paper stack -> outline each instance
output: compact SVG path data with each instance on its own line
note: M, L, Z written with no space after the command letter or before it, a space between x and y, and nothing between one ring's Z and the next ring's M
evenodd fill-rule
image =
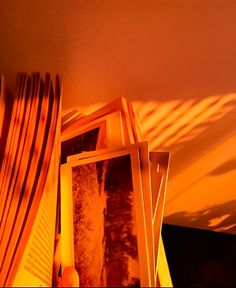
M161 235L162 222L169 162L169 152L149 151L147 142L142 142L141 131L137 116L131 104L124 98L120 98L88 115L84 115L77 111L68 112L63 118L61 140L61 207L60 211L61 221L59 227L61 234L60 244L61 258L61 267L59 264L56 272L61 273L68 266L75 267L79 275L80 285L84 287L101 286L115 287L128 286L139 287L172 286Z
M18 90L14 98L4 96L4 77L1 78L0 95L0 148L0 240L0 286L51 286L54 249L57 192L60 145L60 114L61 80L57 75L54 80L48 73L44 77L38 73L30 75L23 73L18 75Z

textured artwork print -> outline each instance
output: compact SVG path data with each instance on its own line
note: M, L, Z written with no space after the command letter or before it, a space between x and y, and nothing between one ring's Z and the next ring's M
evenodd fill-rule
M73 203L74 246L75 262L75 267L79 274L81 286L108 286L112 287L129 286L140 287L139 265L134 198L131 164L130 154L110 159L72 167Z

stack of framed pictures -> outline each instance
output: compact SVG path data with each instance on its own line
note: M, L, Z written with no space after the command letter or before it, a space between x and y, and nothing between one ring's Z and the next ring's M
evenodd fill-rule
M84 287L119 287L126 286L139 287L172 286L161 235L161 231L169 163L169 152L149 151L148 142L142 142L141 131L137 116L134 111L132 105L124 98L120 98L86 116L72 117L69 113L63 118L61 140L61 150L60 215L58 228L60 233L60 253L56 249L56 273L62 273L65 268L69 266L75 267L79 275L80 285Z

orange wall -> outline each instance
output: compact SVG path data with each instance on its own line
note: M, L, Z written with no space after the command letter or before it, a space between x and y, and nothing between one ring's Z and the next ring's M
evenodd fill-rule
M44 0L38 1L26 0L22 1L14 0L2 1L0 3L0 71L8 76L10 89L13 85L17 71L43 71L60 72L64 78L64 94L63 107L67 108L97 101L109 100L119 96L126 96L132 100L147 99L169 100L175 98L199 98L236 91L235 83L236 67L236 39L235 35L236 21L236 0L230 0L144 0L62 0L52 1Z
M124 95L130 100L137 100L145 107L145 101L164 102L165 107L176 102L179 109L184 106L186 111L182 115L192 112L186 105L194 99L192 110L213 95L224 95L236 91L236 36L236 0L85 0L59 0L53 1L37 0L0 0L0 72L7 76L9 90L13 90L17 71L45 71L61 73L64 79L63 108L66 109L96 102L105 102ZM166 209L166 221L177 224L204 227L212 229L212 224L208 218L202 225L198 220L194 222L195 212L200 211L207 205L218 205L220 210L212 216L214 218L231 214L229 226L235 221L236 217L231 203L235 198L235 168L228 174L216 179L215 183L209 182L208 190L205 198L193 203L197 188L202 194L206 193L200 187L205 186L205 178L183 195L176 197L179 192L175 188L175 183L186 177L191 178L187 171L195 171L196 166L190 166L192 158L202 157L203 162L211 156L218 161L213 169L225 163L225 157L217 158L219 146L215 145L229 139L236 129L227 130L227 136L224 131L213 139L206 134L204 150L214 154L203 153L201 145L196 150L189 141L190 153L185 146L178 152L172 154L170 178ZM215 198L215 188L220 193L231 185L225 198ZM220 121L227 127L231 125L227 118ZM236 159L229 152L229 164ZM221 208L222 201L229 204L226 208ZM157 140L161 139L157 124ZM174 119L173 111L164 117L164 121L171 114ZM207 108L199 112L210 112ZM182 178L176 179L178 172ZM190 165L183 165L183 160ZM236 113L230 118L235 119ZM197 169L201 170L201 164ZM236 233L236 227L232 233ZM176 200L172 201L173 196Z

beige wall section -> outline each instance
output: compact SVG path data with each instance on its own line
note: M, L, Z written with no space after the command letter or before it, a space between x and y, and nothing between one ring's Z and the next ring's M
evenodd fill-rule
M0 0L0 70L7 76L9 87L14 84L16 71L49 71L62 73L64 80L64 93L63 108L85 104L89 104L95 101L105 101L120 96L126 96L133 100L155 99L166 100L181 98L198 98L235 91L236 59L235 55L236 41L235 33L236 21L236 0L230 0L90 0L40 0Z

